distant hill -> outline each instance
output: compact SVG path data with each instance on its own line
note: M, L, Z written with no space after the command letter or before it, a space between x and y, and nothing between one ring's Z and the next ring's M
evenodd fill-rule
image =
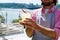
M37 4L35 5L32 3L28 4L22 3L0 3L0 8L9 8L20 9L34 9L41 8L41 5ZM60 8L60 4L57 4L57 7Z
M17 9L15 8L20 9L18 8L23 9L21 8L28 9L36 9L41 7L41 6L37 4L35 5L32 3L28 4L22 3L0 3L0 8L13 8Z

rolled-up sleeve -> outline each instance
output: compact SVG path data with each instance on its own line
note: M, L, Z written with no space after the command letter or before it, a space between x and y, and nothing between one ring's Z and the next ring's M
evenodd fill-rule
M57 18L57 23L56 21L54 29L56 33L56 39L54 40L58 40L58 38L60 35L60 14Z
M60 35L60 22L58 22L55 27L54 29L56 33L56 39L54 40L57 40Z

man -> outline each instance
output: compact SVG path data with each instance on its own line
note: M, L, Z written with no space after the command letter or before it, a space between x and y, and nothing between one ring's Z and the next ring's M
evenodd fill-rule
M26 18L24 21L20 22L20 24L25 25L26 29L26 32L29 37L32 37L32 40L58 40L58 38L60 35L60 10L57 8L56 7L57 0L41 0L42 2L42 6L43 6L41 10L39 9L33 11L31 16L32 18L33 19Z

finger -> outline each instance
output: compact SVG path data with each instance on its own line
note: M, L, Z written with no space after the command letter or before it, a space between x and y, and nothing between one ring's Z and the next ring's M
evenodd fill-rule
M27 18L26 17L26 21L33 22L34 20Z
M26 18L26 20L33 20L30 18Z
M33 22L30 20L24 20L24 22Z
M31 22L32 20L28 18L27 18L23 21L26 22Z
M24 20L24 22L29 22L29 20Z
M25 19L31 21L29 22L36 21L30 18L27 18Z
M23 22L20 22L20 24L25 26L26 27L30 28L28 24Z
M32 24L31 26L30 22L26 22L28 23L25 23L25 27L32 28Z
M22 25L24 25L24 22L20 21L19 23Z
M31 26L30 22L25 22L24 25Z

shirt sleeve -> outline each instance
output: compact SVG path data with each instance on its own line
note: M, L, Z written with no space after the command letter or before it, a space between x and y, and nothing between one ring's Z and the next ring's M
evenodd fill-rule
M60 22L59 20L56 24L54 29L56 33L56 40L57 40L60 35Z
M56 23L55 24L54 31L55 29L56 35L56 39L54 40L58 40L58 38L60 35L60 15L56 18L58 19Z

